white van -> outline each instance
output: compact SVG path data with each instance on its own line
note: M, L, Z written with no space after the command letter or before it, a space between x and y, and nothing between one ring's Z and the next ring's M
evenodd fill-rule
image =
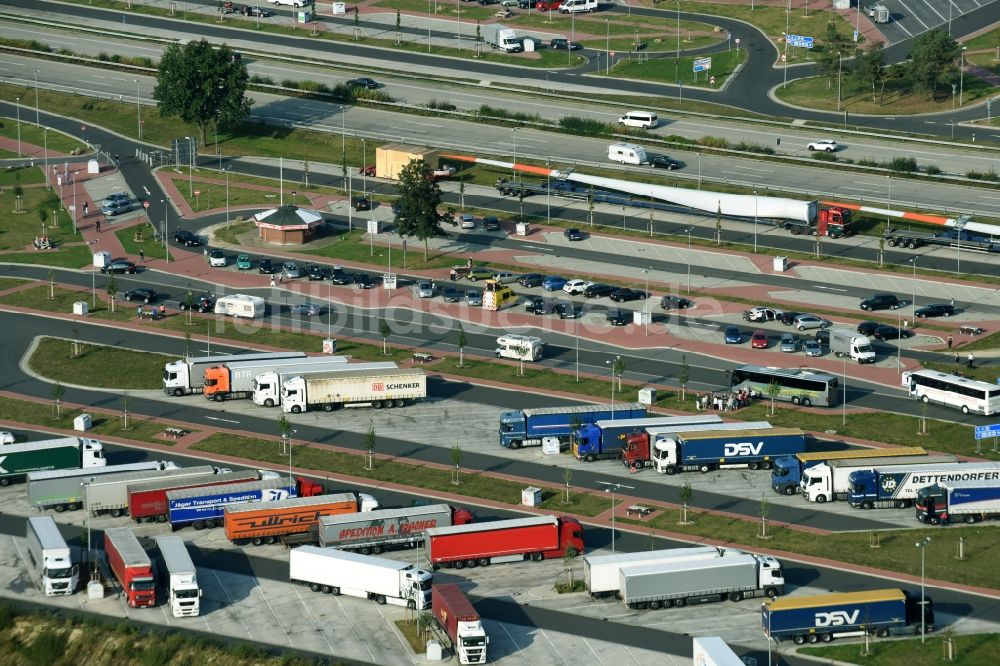
M524 361L536 361L541 358L544 344L539 337L510 334L497 338L497 347L494 352L498 358L507 358Z
M564 0L560 6L559 11L563 13L595 12L598 8L598 0Z
M657 127L658 123L658 119L656 114L651 112L645 111L633 110L620 117L618 121L621 126L634 127L646 129L651 129ZM568 0L571 2L575 0Z
M617 162L624 164L633 164L638 165L648 163L647 155L642 147L634 144L620 143L610 144L608 150L608 159Z

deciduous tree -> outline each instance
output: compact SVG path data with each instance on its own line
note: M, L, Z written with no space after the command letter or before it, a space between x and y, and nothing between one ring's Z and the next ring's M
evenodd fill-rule
M955 40L950 37L945 30L935 29L919 35L914 42L910 57L910 73L915 90L929 93L931 97L935 95L941 83L955 76L957 72L955 61L959 56L960 48Z
M441 205L441 190L433 178L430 166L424 161L415 159L406 164L400 172L398 185L399 197L398 202L399 210L395 217L395 225L400 236L412 236L424 242L424 260L428 259L428 239L444 235L441 224L448 219L450 214L441 214L438 210Z

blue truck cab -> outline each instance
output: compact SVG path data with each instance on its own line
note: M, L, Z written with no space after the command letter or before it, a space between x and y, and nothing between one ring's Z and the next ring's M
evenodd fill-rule
M630 435L643 432L648 428L676 427L681 430L686 426L707 424L716 425L722 421L717 415L667 416L629 418L622 417L616 411L616 418L611 420L602 420L582 426L577 432L573 445L573 454L578 460L590 462L600 459L613 459L621 456L621 451L626 447Z
M541 446L545 438L556 438L561 444L569 442L575 427L591 424L601 420L646 418L646 406L639 403L623 403L612 406L606 405L581 405L562 407L528 409L501 413L499 433L501 447L517 449L528 446Z

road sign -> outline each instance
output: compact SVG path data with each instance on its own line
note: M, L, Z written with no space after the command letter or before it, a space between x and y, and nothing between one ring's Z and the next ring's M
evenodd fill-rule
M813 46L813 37L788 34L786 37L786 41L789 46L811 49Z
M975 439L980 440L995 437L1000 437L1000 424L991 424L993 425L979 426L975 426Z
M150 205L149 201L144 201L143 203L143 207L146 209L148 209Z
M201 192L199 189L195 189L194 191L194 195L196 196L200 196Z
M856 29L853 33L853 41L856 42L858 41L859 35L858 31Z
M739 38L735 38L735 42L736 46L739 46L741 39Z
M711 68L712 60L710 56L706 58L701 58L693 60L693 72L707 71Z
M715 85L715 77L711 75L709 81L710 85Z

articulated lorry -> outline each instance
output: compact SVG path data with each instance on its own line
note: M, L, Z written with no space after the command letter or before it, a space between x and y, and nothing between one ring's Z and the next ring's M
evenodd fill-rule
M575 428L600 421L622 419L638 419L645 418L647 414L646 406L639 403L623 403L612 406L606 405L583 405L563 407L528 409L501 413L499 434L501 447L516 449L529 446L541 446L546 439L550 438L561 445L570 442Z
M919 489L914 503L917 519L925 523L936 524L946 524L957 521L963 521L970 524L980 521L1000 517L1000 482L988 480L978 481L945 481L927 486Z
M206 367L203 372L203 394L206 399L218 401L233 399L249 398L253 396L255 381L258 375L280 373L285 372L292 368L296 369L290 376L318 371L339 370L348 366L348 358L344 356L318 356L305 358L266 360L232 365L224 363Z
M366 363L343 364L339 367L315 367L311 369L305 368L297 364L287 366L278 372L267 372L254 377L251 399L256 405L271 408L281 403L281 387L284 382L295 377L332 371L343 372L351 372L357 370L390 370L399 367L393 362L372 362Z
M769 600L762 603L762 627L767 637L776 641L790 639L796 644L830 642L835 638L871 635L882 637L920 633L922 623L925 631L934 631L933 600L926 596L922 607L920 596L898 589L880 589L860 592L837 593Z
M251 544L256 546L277 543L287 538L301 535L306 537L315 529L322 518L342 514L355 514L359 512L372 512L379 508L379 502L370 494L348 492L328 495L304 496L263 503L256 502L224 506L223 524L226 536L235 545Z
M788 428L773 428L769 430L739 430L729 431L721 430L671 435L658 440L655 447L664 452L663 457L654 458L654 466L659 473L672 474L688 470L698 470L704 473L717 469L743 467L753 470L770 468L775 458L806 451L806 435L800 430Z
M381 605L387 604L405 606L412 609L421 610L430 607L432 574L413 565L383 558L312 546L302 546L289 551L290 582L307 585L315 592L338 595L342 594L372 600Z
M742 431L753 430L768 431L774 427L768 422L734 422L726 423L719 422L683 426L648 428L643 432L636 433L627 437L625 447L622 451L621 460L625 467L632 468L637 470L647 466L663 468L667 463L674 436L678 434L712 431Z
M830 351L838 357L848 357L860 364L875 363L876 355L868 337L849 329L839 328L831 328L829 332L829 341Z
M801 490L801 481L803 471L816 465L834 460L852 459L857 460L872 460L875 464L900 457L927 456L927 451L920 447L895 447L893 448L847 449L834 451L818 452L805 452L775 459L772 471L772 488L777 494L793 495Z
M784 578L780 563L776 558L746 554L740 554L716 559L670 562L622 567L619 572L620 597L626 606L635 610L681 607L690 604L729 600L736 602L744 598L759 596L775 597L784 593Z
M629 436L651 427L677 427L696 424L718 424L722 419L716 415L693 415L689 416L671 417L667 416L627 419L602 420L583 425L576 431L573 444L573 455L579 460L590 462L600 459L619 458Z
M319 519L316 540L321 547L333 547L365 554L379 554L385 550L420 547L424 543L426 531L432 528L473 523L473 515L466 509L450 507L447 503L403 508L378 510L367 513L359 513L325 516Z
M109 513L113 518L128 514L129 499L128 490L129 485L164 479L177 480L194 477L198 477L230 470L209 465L202 465L194 467L128 472L100 476L86 482L84 489L84 507L94 515Z
M849 476L848 484L850 488L848 499L851 507L866 509L891 507L902 508L910 507L919 489L936 483L978 481L1000 482L1000 462L981 462L977 463L957 462L943 465L922 465L914 467L880 467L852 472Z
M295 483L289 483L289 479L276 479L275 478L246 483L168 491L168 521L173 531L191 524L195 530L210 529L222 524L226 505L250 502L263 503L281 500L296 496L297 489Z
M330 373L293 377L282 384L281 402L283 412L299 413L320 409L328 412L345 407L369 406L376 409L404 406L410 401L426 398L426 373L417 367L408 369L362 370L350 373Z
M74 511L82 507L84 499L84 485L98 476L134 471L145 471L179 468L175 463L166 461L150 461L147 462L67 470L53 470L29 472L27 476L27 492L29 504L36 509L41 510L53 509L57 512Z
M579 521L572 517L535 516L529 517L426 529L427 558L435 569L441 566L459 569L507 562L534 561L564 557L568 553L582 554L584 550L583 529Z
M432 612L436 621L451 643L452 649L461 664L485 664L487 656L486 647L489 641L482 624L480 616L461 589L457 584L437 584L432 587Z
M73 562L72 551L61 534L55 521L49 516L29 517L27 521L27 547L28 557L34 572L37 576L42 590L46 596L73 595L79 586L79 565Z
M126 527L106 528L104 542L106 558L109 568L121 587L130 607L153 607L156 603L156 588L152 563L149 557L130 528Z
M669 562L686 562L717 558L726 554L742 554L741 551L732 550L709 546L699 546L627 553L618 553L607 555L589 555L584 557L584 580L588 593L595 598L614 596L620 593L620 571L622 567L650 565Z
M202 592L197 579L197 572L184 541L180 537L163 535L155 538L156 543L165 564L161 573L167 595L167 601L174 617L191 617L198 616L200 612L200 599Z
M855 471L891 466L907 466L938 465L957 462L957 457L949 454L933 455L917 455L908 456L886 457L858 457L827 460L801 470L800 492L807 501L820 503L837 500L846 500L850 490L849 475Z
M205 474L180 478L168 478L127 484L128 513L136 523L147 522L168 522L168 504L166 495L168 491L192 488L250 482L264 478L279 478L278 472L258 470L248 470Z
M245 363L255 363L261 361L276 361L286 359L297 359L301 360L307 358L307 353L286 351L199 357L193 357L171 362L165 364L163 376L163 389L166 395L170 395L175 397L202 391L203 387L204 370L209 367L223 363L233 368Z
M37 471L93 468L106 466L106 460L102 443L98 440L73 437L65 437L41 441L4 445L0 450L0 486L5 486L25 478L28 473Z

